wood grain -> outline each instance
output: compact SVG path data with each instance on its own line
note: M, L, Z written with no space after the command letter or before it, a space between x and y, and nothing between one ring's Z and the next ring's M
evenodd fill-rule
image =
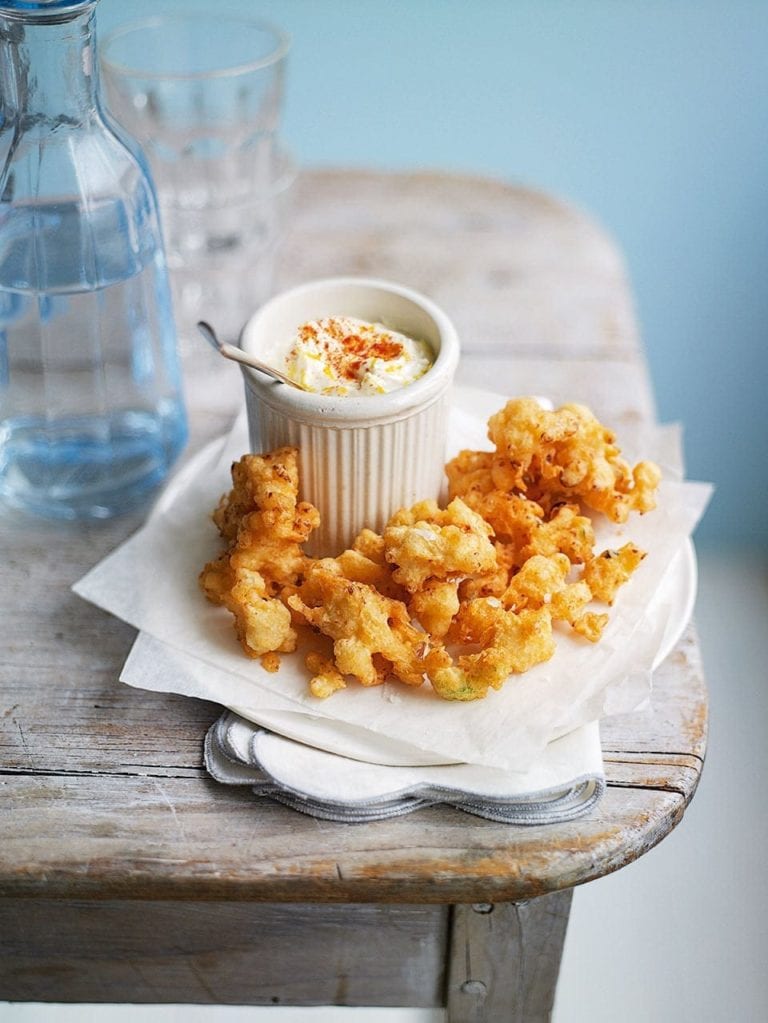
M485 903L455 906L452 911L447 994L447 1007L451 1023L544 1023L550 1020L573 891L569 889L527 902L504 904Z
M39 899L0 901L0 988L3 1000L22 1001L236 1004L434 1006L442 1004L449 910L445 907L384 906L238 905L231 903L85 902Z
M469 817L454 809L429 809L397 820L360 826L320 822L268 801L256 802L246 790L223 790L204 778L155 778L87 776L23 775L1 781L11 799L14 827L4 842L2 895L60 898L223 899L274 901L421 902L508 901L528 898L588 881L629 863L665 836L683 814L684 798L679 792L648 786L612 786L596 809L580 820L554 827L511 828Z
M341 188L338 171L314 171L299 183L292 228L285 242L281 286L305 279L351 273L403 281L437 300L456 323L466 353L497 353L559 360L570 353L579 358L635 357L639 351L636 323L621 256L611 239L588 217L545 194L486 179L435 173L381 174L364 171L345 172Z

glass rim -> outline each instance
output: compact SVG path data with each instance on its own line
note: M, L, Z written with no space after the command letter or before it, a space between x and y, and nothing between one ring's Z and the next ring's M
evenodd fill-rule
M118 27L105 36L99 47L100 62L109 71L124 77L185 81L230 77L253 72L272 66L284 58L290 49L291 39L288 34L266 19L234 15L226 15L214 18L205 14L204 13L158 15L131 22ZM264 57L228 66L205 71L159 71L123 63L109 58L108 53L110 46L118 39L143 29L164 27L173 24L187 24L191 22L202 22L219 25L223 22L244 26L256 27L271 33L275 40L275 47Z
M8 0L4 2L0 1L0 17L15 21L25 21L30 23L47 24L56 24L70 21L92 9L96 6L99 0Z

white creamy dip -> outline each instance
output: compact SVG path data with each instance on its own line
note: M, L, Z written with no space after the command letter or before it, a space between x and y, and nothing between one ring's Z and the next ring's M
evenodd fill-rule
M306 390L329 395L368 394L382 394L404 387L421 377L434 363L434 353L426 342L408 337L377 323L371 323L350 317L339 316L310 321L301 325L289 342L285 363L285 373Z

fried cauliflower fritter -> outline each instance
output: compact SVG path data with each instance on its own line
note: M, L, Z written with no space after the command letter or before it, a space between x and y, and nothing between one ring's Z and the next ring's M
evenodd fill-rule
M336 666L341 675L351 675L365 686L380 685L390 673L407 685L419 686L423 683L425 674L440 658L440 652L432 645L428 635L412 626L406 606L401 602L384 596L370 585L346 579L334 559L323 559L312 566L297 594L288 598L289 605L303 616L308 623L332 639Z
M218 603L217 595L225 591L230 572L258 572L273 590L284 584L296 583L308 562L301 546L319 523L319 513L310 503L298 501L298 462L296 448L284 447L265 455L246 455L232 465L233 489L223 496L213 516L223 538L230 543L227 552L205 567L200 582L209 598Z
M642 462L632 468L622 459L613 432L601 424L587 407L577 404L565 405L554 411L545 410L533 398L512 400L489 420L489 438L497 448L491 471L495 488L504 491L518 490L539 502L545 496L567 501L577 497L589 508L603 513L614 522L624 523L632 511L645 512L655 507L655 492L660 480L660 470L651 462Z
M465 578L459 585L459 593L460 601L464 602L476 597L500 597L507 587L511 576L515 569L515 563L517 552L513 545L494 540L494 547L496 554L496 566L489 572L472 577Z
M499 689L511 674L523 672L551 657L555 649L550 611L546 607L518 612L504 609L495 598L476 598L461 606L449 637L454 642L479 647L478 651L460 655L455 663L439 667L429 675L434 691L445 700L470 701L486 697L489 688Z
M334 559L345 577L358 582L363 582L373 586L381 593L394 599L403 600L406 594L403 588L394 580L392 567L385 561L384 537L366 528L353 542L352 548L344 551Z
M199 584L208 600L214 604L224 606L228 595L235 583L235 576L230 564L229 552L225 551L215 559L207 563L198 577Z
M594 529L591 520L580 513L579 507L571 504L563 504L555 507L547 518L538 523L532 531L527 543L519 550L518 563L523 565L531 556L540 555L550 557L558 553L564 553L573 565L584 564L591 556L595 541Z
M590 518L581 514L578 505L563 503L556 504L547 516L539 503L521 495L493 491L482 495L471 493L464 496L464 500L490 524L495 534L512 552L511 565L519 567L535 554L551 555L560 552L565 553L573 564L582 564L591 557L594 544L594 529Z
M495 551L490 538L492 531L490 525L457 497L442 511L435 501L423 501L392 516L384 529L384 549L386 561L394 566L393 579L411 593L418 591L428 579L444 580L491 571L495 564Z
M297 636L291 624L290 612L280 599L269 596L266 582L258 572L242 570L235 573L235 584L225 597L224 606L233 614L236 634L246 655L255 658L271 652L291 652L296 648Z
M428 634L437 639L442 639L448 631L460 605L458 590L460 585L457 580L428 579L421 588L408 599L408 609L411 615L424 629Z
M302 547L320 519L313 505L300 501L297 450L286 447L264 455L246 455L232 465L232 486L212 515L227 548L205 566L198 579L207 599L232 613L236 635L247 657L260 658L266 670L277 671L280 653L295 651L299 631L315 630L329 650L306 655L310 694L323 700L355 679L364 686L378 686L391 677L415 688L428 679L437 697L454 701L478 700L513 676L549 659L555 650L555 629L565 625L589 642L599 641L609 616L590 609L593 601L610 604L645 556L631 543L596 556L592 512L622 524L632 511L645 512L654 508L660 472L652 462L640 462L633 468L622 459L613 434L583 406L571 404L550 413L530 398L512 400L489 420L489 436L496 450L486 452L462 451L448 463L449 502L444 509L431 499L394 512L381 535L364 528L349 548L332 558L312 559Z
M213 518L223 538L230 543L236 540L245 515L258 515L258 519L253 519L253 528L276 538L285 536L291 530L297 504L298 486L298 454L296 448L284 447L264 455L246 454L233 464L231 470L233 485L231 491L223 496L213 514Z
M320 699L327 698L337 691L346 687L345 680L336 667L332 658L327 657L315 650L307 654L305 661L306 668L311 672L312 676L309 682L309 689L312 695Z
M494 456L492 452L480 452L468 450L463 450L445 465L445 470L449 485L449 498L459 495L465 498L471 494L481 496L489 493L495 489L491 474L491 469Z
M207 598L213 603L223 606L233 614L236 635L247 656L258 657L273 652L289 652L295 649L297 637L288 608L280 598L282 588L299 582L308 561L300 546L319 522L319 513L311 504L298 502L298 473L296 448L281 448L267 455L246 455L232 465L233 489L220 500L213 517L222 536L228 543L227 550L206 565L200 575L199 582Z
M583 577L594 598L610 605L614 601L617 591L630 577L645 557L645 553L631 543L627 543L617 551L607 550L590 560L584 569Z
M593 642L598 639L608 619L608 615L597 615L585 610L593 596L587 584L583 580L568 582L568 576L572 568L568 557L560 552L548 557L535 555L528 559L512 580L501 599L503 606L517 611L548 607L553 621L565 621L578 633Z
M491 526L495 536L519 551L530 545L532 538L544 521L544 512L540 505L521 494L493 490L483 494L474 492L459 496Z

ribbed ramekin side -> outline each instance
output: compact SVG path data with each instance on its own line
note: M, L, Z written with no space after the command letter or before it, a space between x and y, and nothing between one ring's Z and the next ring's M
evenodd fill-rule
M296 422L248 392L250 423L258 425L251 438L255 450L267 451L283 445L293 445L299 449L300 495L318 508L321 516L320 526L307 543L307 552L316 556L335 555L350 546L356 535L366 526L380 533L392 512L423 499L439 497L443 480L444 450L449 399L445 393L430 405L394 422L337 428L318 423Z

